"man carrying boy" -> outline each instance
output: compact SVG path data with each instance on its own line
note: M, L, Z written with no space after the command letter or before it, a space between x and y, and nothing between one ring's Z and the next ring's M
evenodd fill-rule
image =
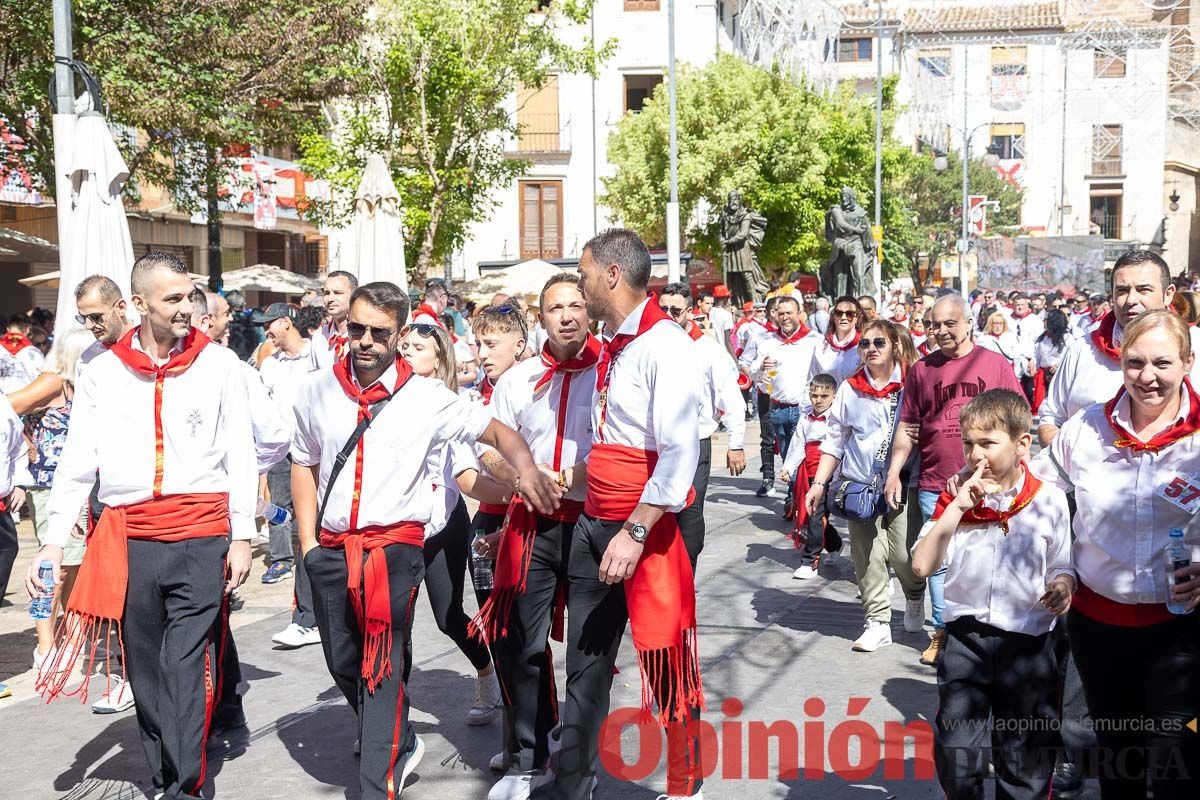
M1024 398L1009 389L985 391L961 409L960 421L965 462L974 471L952 495L945 491L912 550L913 572L927 578L945 564L946 646L938 665L939 705L935 728L935 760L941 785L949 800L983 798L988 752L995 758L996 796L1024 800L1048 797L1053 770L1058 712L1058 666L1051 630L1070 605L1075 586L1070 555L1069 519L1066 495L1056 487L1040 482L1025 466L1031 443L1031 414Z
M801 415L784 460L781 481L790 485L795 481L793 497L805 498L820 461L820 444L828 429L826 414L833 402L836 392L837 382L831 375L822 373L813 377L809 384L808 394L812 409ZM795 579L806 580L816 577L821 553L825 546L826 516L822 513L808 514L805 503L796 503L794 537L797 546L801 551L801 566L792 574ZM830 527L830 531L837 537L836 531ZM840 551L840 536L837 540Z

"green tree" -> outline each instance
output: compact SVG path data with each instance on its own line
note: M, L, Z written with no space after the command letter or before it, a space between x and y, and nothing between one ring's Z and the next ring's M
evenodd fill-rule
M135 133L118 139L132 174L126 190L136 198L141 184L165 186L180 209L209 208L209 224L219 232L216 204L219 179L233 146L294 145L303 131L311 127L320 101L346 90L367 7L365 0L74 0L74 58L89 65L101 82L109 121ZM0 1L0 115L7 119L29 148L20 155L30 160L51 196L54 190L50 99L47 90L53 70L51 2ZM214 286L219 282L219 256L212 266ZM5 159L17 156L11 152L0 152Z
M313 218L338 225L347 222L352 197L368 153L379 152L390 162L405 213L407 260L420 283L434 265L463 243L469 224L485 218L496 204L496 190L510 184L528 165L509 156L507 143L520 134L511 105L518 88L539 89L556 72L592 73L615 46L612 42L596 49L586 36L578 47L565 43L564 28L586 23L595 0L442 0L381 0L376 7L354 96L338 103L337 120L327 135L315 133L303 138L304 163L314 174L331 180L336 200L313 206Z

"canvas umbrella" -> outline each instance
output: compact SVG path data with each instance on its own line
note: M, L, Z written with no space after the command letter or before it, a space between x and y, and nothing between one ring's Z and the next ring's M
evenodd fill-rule
M345 243L341 261L343 267L356 274L361 284L377 281L391 281L407 293L408 287L406 272L399 194L384 159L375 153L368 157L364 173L354 199L355 211L350 233Z
M77 325L74 289L84 277L103 274L115 281L126 299L130 296L130 274L133 261L131 238L121 193L129 172L102 114L90 110L79 115L76 125L72 154L66 166L71 182L72 213L65 237L69 237L69 246L63 248L55 326L56 336Z

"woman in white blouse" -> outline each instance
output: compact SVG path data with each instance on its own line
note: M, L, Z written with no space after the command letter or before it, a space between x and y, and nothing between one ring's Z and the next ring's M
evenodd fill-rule
M885 465L889 453L905 372L917 357L908 333L902 326L876 319L863 328L859 348L864 366L840 385L828 415L828 432L822 444L820 463L805 502L810 515L818 512L835 471L840 468L839 478L869 484L875 481L882 487L880 454ZM912 573L908 552L907 508L902 507L866 522L849 521L852 555L866 621L864 633L854 642L854 650L870 652L892 643L890 620L889 565L902 585L907 601L904 622L906 632L918 632L923 628L925 582Z
M1124 386L1112 400L1083 409L1065 423L1049 449L1043 450L1031 465L1038 476L1076 494L1073 559L1079 583L1068 619L1069 642L1080 674L1101 752L1113 769L1099 768L1103 800L1134 800L1147 797L1146 780L1149 773L1155 799L1200 797L1200 736L1188 728L1200 711L1200 615L1193 613L1200 600L1200 533L1193 521L1200 498L1200 398L1186 377L1194 360L1187 325L1169 309L1145 312L1125 328L1121 354ZM1182 528L1192 565L1175 574L1172 591L1166 555L1169 531ZM1175 614L1167 609L1168 599L1186 603L1187 614Z
M1026 352L1027 349L1011 329L1008 318L1003 312L994 311L987 318L983 331L976 339L977 344L999 354L1011 363L1018 378L1023 377L1026 373L1028 359L1030 354Z

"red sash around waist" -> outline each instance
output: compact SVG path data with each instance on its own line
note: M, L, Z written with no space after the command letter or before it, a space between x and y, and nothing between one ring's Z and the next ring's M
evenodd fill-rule
M793 541L796 548L801 548L807 535L808 514L804 500L811 486L811 482L815 477L821 458L820 441L805 442L805 457L796 470L794 481L795 487L793 492L795 521L793 532Z
M480 502L478 508L480 512L498 516L504 516L508 510L508 506L504 504L500 504Z
M393 526L373 526L345 532L334 532L322 529L318 540L323 548L344 548L348 572L347 589L364 635L361 675L369 692L373 691L391 671L392 619L387 563L383 547L394 544L407 544L422 548L424 541L424 525L406 520Z
M633 577L624 582L629 618L642 680L642 708L649 713L658 699L660 720L684 719L690 706L703 707L704 699L698 660L694 576L674 513L665 513L650 531ZM637 505L658 460L657 453L612 444L596 443L590 453L588 467L588 489L585 512L594 519L626 521ZM687 505L694 501L694 490L689 490Z
M128 539L174 542L189 539L229 535L230 529L228 496L224 493L201 493L164 496L125 506L106 507L88 538L84 557L62 621L56 632L56 657L40 673L36 689L50 701L57 696L78 693L86 703L88 681L69 694L63 690L85 643L96 640L102 627L106 627L105 638L110 641L114 633L122 650L121 623L124 612L128 579ZM85 674L91 674L94 658L93 649Z
M1072 600L1072 608L1094 621L1122 627L1144 627L1170 621L1178 617L1167 610L1166 604L1132 604L1117 602L1099 594L1080 582Z

